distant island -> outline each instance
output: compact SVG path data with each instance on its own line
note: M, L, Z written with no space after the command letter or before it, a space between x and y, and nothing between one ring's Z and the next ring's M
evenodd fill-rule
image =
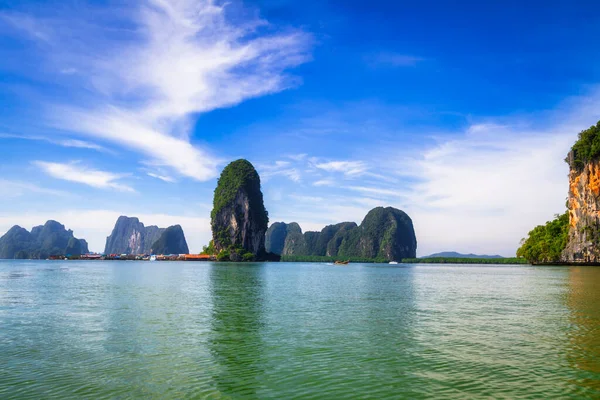
M83 239L78 239L73 236L73 231L65 229L65 226L56 221L50 220L43 225L34 227L30 232L23 228L17 225L13 226L9 231L0 238L0 258L5 259L45 259L52 256L70 254L84 254L89 252L87 242Z
M505 257L498 255L478 255L470 253L471 254L464 254L452 251L447 251L445 252L435 253L430 255L418 258L438 258L442 257L447 258L467 258L488 259L500 259Z
M325 257L332 260L367 260L379 262L399 261L404 258L416 256L417 242L412 222L409 216L402 211L391 207L377 207L368 212L359 226L353 222L345 222L327 226L319 232L308 231L303 234L299 225L294 222L288 224L281 222L274 223L267 232L266 241L268 251L281 255L283 261L317 261Z
M117 220L114 228L112 232L107 238L104 254L108 255L113 254L117 255L126 254L140 255L147 254L186 254L190 252L181 226L177 225L166 228L162 228L152 225L147 227L135 217L120 216Z

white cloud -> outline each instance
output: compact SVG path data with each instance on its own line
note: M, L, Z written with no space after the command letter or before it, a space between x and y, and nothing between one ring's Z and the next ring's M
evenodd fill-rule
M66 197L71 196L68 192L45 188L28 182L0 179L0 199L15 198L30 194L39 194Z
M272 164L261 164L257 165L262 181L266 182L273 177L278 176L282 176L287 178L296 183L301 180L301 174L298 168L292 167L290 161L276 161Z
M104 251L107 236L111 233L117 219L120 215L137 216L146 226L155 225L162 227L178 224L182 226L191 253L199 253L204 245L208 244L211 237L210 224L210 219L205 217L180 215L141 213L128 210L117 211L109 210L69 210L49 213L28 212L17 215L13 214L0 214L0 237L14 225L19 225L29 230L34 226L43 224L48 220L52 219L64 224L67 229L72 229L76 238L82 238L87 240L91 251L100 252Z
M308 60L309 36L299 31L266 34L262 29L268 27L272 32L274 27L261 20L255 20L242 24L234 23L226 17L227 6L220 6L210 0L182 0L174 2L154 0L138 2L134 10L115 9L115 18L131 28L115 38L113 27L102 27L91 14L78 15L78 20L46 18L41 22L28 15L9 15L14 25L21 27L38 39L43 39L30 30L34 26L51 26L44 32L43 40L51 44L48 58L66 70L87 71L71 81L86 88L85 101L49 108L53 126L79 134L100 138L143 154L154 165L170 168L182 175L201 181L215 177L220 160L210 152L192 144L189 138L195 114L234 105L250 98L277 92L298 84L298 80L286 75L284 71ZM79 43L87 38L83 49Z
M496 125L473 125L463 137L441 143L425 152L420 160L410 162L414 178L419 180L410 189L408 204L422 245L421 254L442 250L470 251L513 255L521 238L536 225L552 218L554 214L564 211L568 185L567 177L568 167L563 161L570 146L574 142L578 129L573 126L556 128L542 133L527 129Z
M160 175L155 173L149 172L148 171L147 175L154 178L161 180L165 182L172 183L176 182L177 181L173 178L169 176L165 175Z
M356 191L367 194L372 195L377 195L382 196L386 198L397 198L406 196L400 191L398 190L374 187L356 186L345 186L344 188L354 191Z
M103 152L109 152L106 148L91 142L68 138L63 139L57 138L56 139L48 137L40 136L20 135L0 133L0 138L11 139L16 139L38 141L42 141L65 147L81 148L86 149L91 149Z
M335 185L335 181L331 179L321 179L314 182L313 181L313 186L319 187L322 186L333 186Z
M109 172L92 169L82 165L79 162L65 163L66 164L41 161L34 161L33 164L39 167L45 173L55 178L83 184L97 188L106 189L114 189L126 192L135 192L135 190L129 186L116 182L120 179L129 175L126 174L116 174Z
M338 172L343 173L346 177L360 176L367 172L368 168L365 162L361 161L330 161L328 162L324 162L316 163L314 166L319 169L324 170L328 172Z

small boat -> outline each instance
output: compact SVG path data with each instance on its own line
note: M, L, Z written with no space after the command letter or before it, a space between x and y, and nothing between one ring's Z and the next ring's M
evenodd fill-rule
M400 264L396 261L390 261L389 264L391 265L395 265Z
M344 261L336 261L335 260L334 265L345 265L349 264L350 261L348 260Z

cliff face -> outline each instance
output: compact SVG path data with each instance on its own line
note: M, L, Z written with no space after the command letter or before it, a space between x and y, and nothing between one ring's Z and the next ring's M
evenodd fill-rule
M272 243L278 242L278 246L271 246L271 251L281 250L281 256L320 256L358 258L397 260L416 257L416 250L417 244L412 221L406 213L391 207L385 208L379 207L370 211L364 219L360 226L353 222L346 222L327 226L319 232L305 232L303 235L300 226L296 223L276 223L271 226L268 239ZM279 244L282 239L284 243L283 249Z
M88 246L86 240L74 238L72 230L66 230L63 224L50 220L44 225L34 227L30 233L25 229L18 226L12 227L5 235L0 238L0 258L39 259L44 259L52 255L77 255L84 254L89 252Z
M189 254L189 249L184 234L183 230L180 225L169 226L161 235L160 238L153 243L151 247L153 252L156 254Z
M569 179L568 209L569 215L569 231L567 245L562 254L562 259L567 262L600 263L600 160L596 159L587 162L583 165L576 161L572 150L566 158L570 168Z
M267 252L279 255L281 255L283 251L287 234L287 224L283 222L275 222L267 229L265 237L265 248Z
M343 234L338 253L339 257L379 258L389 260L400 260L404 258L416 258L417 243L412 221L408 215L402 211L391 207L378 207L370 211L358 227L347 231Z
M284 246L283 251L280 255L308 255L308 251L306 241L299 224L293 222L287 225L287 233Z
M226 166L220 177L214 194L213 209L211 216L211 225L214 244L216 251L242 249L255 255L261 255L265 253L265 235L268 225L268 215L264 206L260 183L260 177L250 162L246 160L237 160Z
M152 253L152 244L158 240L165 229L154 226L145 227L143 223L140 222L138 218L132 217L120 216L117 221L111 234L107 239L104 254L148 254Z

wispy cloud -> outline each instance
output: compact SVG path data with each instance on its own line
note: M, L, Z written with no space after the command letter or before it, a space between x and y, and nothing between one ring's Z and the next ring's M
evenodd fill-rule
M365 56L365 62L372 67L379 67L383 66L392 67L412 67L425 60L424 58L412 55L390 52L381 52L379 53L370 54Z
M136 192L133 188L118 182L121 179L128 176L128 174L115 174L110 172L92 169L82 165L78 162L64 163L57 163L41 161L34 161L33 164L38 167L46 174L55 178L87 185L93 187L103 189L113 189L126 192Z
M319 169L329 172L339 172L343 174L348 177L356 176L360 176L367 172L368 168L365 162L361 161L330 161L328 162L324 162L316 163L314 166Z
M396 201L400 197L404 197L404 195L398 190L374 187L356 186L344 186L345 190L346 189L363 193L370 195L374 195L383 196L387 198L394 197Z
M91 149L103 152L108 152L108 149L104 148L104 147L94 143L82 140L65 138L66 139L57 139L48 137L40 136L20 135L0 133L0 139L17 139L24 140L41 141L65 147L81 148L86 149Z
M291 162L287 161L283 161L279 160L272 164L260 164L256 167L259 169L261 178L266 181L273 177L278 176L282 176L287 178L294 182L299 182L301 179L301 174L299 169L293 166Z
M33 184L29 182L0 179L0 199L21 197L22 196L32 194L38 194L65 197L72 196L67 192L51 189L50 189Z
M160 175L155 173L149 172L147 172L147 175L154 178L161 180L165 182L172 183L173 183L177 181L173 178L169 176L165 175Z
M311 37L300 31L273 32L275 28L260 19L238 24L227 18L226 7L209 0L200 1L184 0L173 2L154 0L138 2L132 10L114 10L116 18L131 28L115 36L113 26L105 27L93 21L94 15L79 15L77 23L55 18L46 18L38 25L34 16L18 14L5 15L13 24L38 39L49 43L48 59L61 66L58 71L86 71L73 81L87 89L84 102L50 107L53 126L78 134L101 138L142 154L154 165L170 168L182 175L201 181L215 177L220 159L209 151L192 144L189 137L195 114L234 105L247 99L280 91L298 84L298 80L284 73L287 69L307 61ZM34 26L50 26L43 34L35 33ZM81 41L87 38L86 47L81 48Z
M324 186L331 186L335 185L335 181L332 179L321 179L314 182L313 181L313 186L319 187Z

